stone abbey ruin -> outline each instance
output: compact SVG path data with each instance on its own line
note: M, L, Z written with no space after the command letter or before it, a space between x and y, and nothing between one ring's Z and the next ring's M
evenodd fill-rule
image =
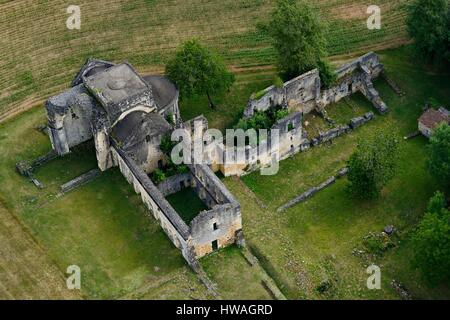
M104 171L112 167L118 167L127 180L141 196L142 200L168 236L191 266L195 267L198 259L218 249L234 243L244 246L240 205L214 172L220 171L226 176L245 174L327 141L358 127L375 117L371 112L351 120L348 125L335 127L309 141L303 129L303 115L315 110L326 118L326 106L359 91L383 114L388 110L371 83L384 69L376 54L369 53L338 69L338 85L328 89L322 88L318 70L313 70L285 83L280 88L272 86L253 96L244 112L244 118L249 118L256 112L265 111L271 108L280 107L289 111L288 115L275 123L270 130L279 129L279 138L273 141L269 135L267 139L268 147L262 154L256 146L245 145L245 162L236 162L233 158L236 147L225 142L207 138L207 119L201 116L186 122L181 119L178 103L179 94L175 86L164 76L140 76L129 63L116 64L90 58L73 80L71 88L47 101L48 131L54 151L59 155L65 155L75 146L90 140L94 142L99 170ZM188 172L175 174L157 185L149 176L157 169L165 165L166 159L160 147L162 139L179 128L186 129L193 141L202 140L203 152L210 160L209 164L187 164ZM201 211L188 225L165 198L190 186L206 206L207 210Z
M68 153L72 147L89 140L93 139L95 146L99 169L103 171L117 165L126 179L141 196L143 201L153 215L160 223L165 232L177 248L181 250L183 255L190 265L195 265L196 259L228 244L243 241L240 205L207 165L190 165L188 173L168 179L160 190L151 180L148 174L156 169L163 159L162 153L159 148L162 137L175 128L169 122L175 123L179 126L186 126L190 124L182 124L178 107L178 91L165 77L157 76L142 77L127 63L115 65L106 61L89 60L73 81L72 88L63 93L48 100L46 106L48 117L49 133L54 150L60 155ZM209 209L200 213L188 226L166 200L165 196L191 186Z

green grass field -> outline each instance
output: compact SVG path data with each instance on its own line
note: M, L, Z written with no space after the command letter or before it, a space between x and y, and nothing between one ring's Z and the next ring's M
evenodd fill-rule
M449 286L430 288L411 265L414 248L410 244L408 236L423 213L428 200L438 187L426 170L426 138L420 137L401 143L402 152L397 176L384 188L381 199L370 201L360 201L349 198L346 192L346 180L342 180L308 200L282 213L276 213L276 208L311 187L320 183L343 167L354 148L357 139L378 128L395 130L400 138L416 130L418 117L426 100L433 97L448 104L450 100L450 76L437 74L425 69L411 58L407 48L382 52L380 56L388 72L400 85L407 94L403 97L396 96L383 80L378 81L375 85L390 108L388 116L379 116L372 122L348 135L339 138L330 146L323 146L298 155L281 163L279 174L272 176L262 176L256 172L244 177L243 181L268 208L261 208L256 205L242 184L228 178L225 183L238 198L243 206L244 224L247 239L258 251L289 298L370 298L385 299L398 298L389 284L392 278L402 282L415 298L450 298ZM370 232L380 232L390 223L398 228L401 240L398 246L374 261L382 268L382 290L369 291L366 287L366 261L351 254L354 248L361 248L362 238ZM316 289L323 280L330 280L333 287L325 294L320 294ZM362 104L358 97L352 99L352 104Z
M2 155L0 159L0 200L10 214L20 220L38 243L44 249L42 256L54 261L54 268L64 274L67 267L74 264L81 268L82 282L81 296L94 299L130 297L175 298L203 298L208 297L205 290L187 266L179 251L175 248L154 219L150 217L139 197L117 169L106 172L90 183L59 198L56 197L59 185L96 166L95 156L92 149L81 147L68 156L54 160L36 171L36 176L47 188L39 190L23 177L15 172L15 163L20 159L31 159L48 151L50 146L48 137L33 128L45 121L44 108L36 108L13 120L0 126L0 148ZM176 281L178 285L165 288L164 284ZM34 284L30 282L30 293L34 292ZM9 260L10 256L2 257L2 263Z
M246 82L246 75L272 78L273 72L274 52L266 35L256 32L256 24L267 19L275 0L228 0L216 1L194 0L113 0L93 1L81 0L76 3L81 9L81 30L68 30L66 26L68 2L59 0L46 1L18 0L12 1L0 0L0 28L3 32L0 43L0 120L30 108L67 87L86 58L95 57L119 62L127 59L142 73L161 72L167 59L183 41L195 37L222 54L233 72L245 74L239 80ZM321 0L313 2L329 25L327 33L329 55L333 56L365 51L375 48L397 46L407 40L404 21L405 15L404 4L408 0L380 0L376 3L382 8L382 30L368 30L366 26L367 12L367 2L362 0Z
M422 66L412 59L408 47L379 52L388 72L407 94L403 97L396 96L383 80L377 81L376 86L391 110L387 116L381 116L351 134L338 138L332 145L315 148L283 161L278 175L262 177L257 172L241 179L229 178L223 180L241 203L246 240L264 267L288 298L320 298L357 299L361 298L398 299L388 282L393 279L399 280L417 298L449 298L448 286L430 288L409 264L414 251L408 240L408 235L422 214L429 198L437 187L426 171L426 141L422 136L403 143L399 172L383 191L381 199L369 202L350 200L345 192L345 179L282 214L276 213L276 208L310 187L319 183L342 167L355 147L357 139L378 128L393 128L402 136L415 130L422 106L430 96L447 104L450 100L450 76L438 74ZM15 172L14 164L19 160L32 159L50 150L49 138L33 128L46 122L44 108L38 107L0 125L0 199L5 212L24 225L34 241L43 250L39 253L61 277L68 265L78 264L82 271L82 298L191 299L211 298L187 266L178 250L174 247L153 218L149 217L140 200L117 169L110 170L92 182L60 198L55 197L60 184L95 167L95 159L89 147L83 146L70 155L53 161L38 170L35 175L47 187L41 191ZM203 258L201 262L224 298L270 299L259 278L235 247ZM222 129L236 122L251 92L269 85L274 72L264 75L249 72L239 74L237 82L229 94L218 98L218 110L208 110L206 100L198 98L183 102L181 109L185 119L205 112L211 125ZM366 262L352 254L352 249L361 247L362 238L370 231L381 231L386 224L394 224L400 231L400 244L375 261L382 269L382 291L369 291L366 287ZM340 122L371 109L360 97L355 96L349 105L344 102L329 107L330 116ZM327 293L321 294L315 289L324 280L329 280L333 285ZM261 207L254 197L258 197L268 207ZM23 287L34 286L31 281Z

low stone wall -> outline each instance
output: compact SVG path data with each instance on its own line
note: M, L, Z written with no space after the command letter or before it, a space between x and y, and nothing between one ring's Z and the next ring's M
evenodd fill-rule
M282 212L296 205L297 204L302 202L311 197L316 193L328 187L335 183L337 179L342 177L346 175L348 172L348 168L342 168L336 175L329 178L316 187L313 187L309 189L305 192L293 199L288 202L277 209L277 212Z
M351 119L349 124L350 128L354 130L355 129L363 125L374 118L374 114L371 112L369 112L365 114L362 116Z
M81 186L89 182L94 179L100 175L100 171L98 168L91 170L88 172L79 176L64 184L60 186L61 192L66 193L75 189L76 188Z
M16 169L19 173L25 177L29 178L29 179L37 188L42 189L44 188L44 185L34 177L33 172L35 169L41 166L58 157L58 155L53 149L45 155L39 157L32 161L19 161L16 165Z
M351 128L347 125L342 125L344 126L339 126L331 129L325 132L321 132L318 136L312 139L311 140L311 145L312 147L332 140L338 137L351 131Z
M21 161L16 164L16 168L18 172L22 175L27 177L31 177L34 170L39 167L58 157L58 154L53 150L50 151L50 152L31 161Z
M363 116L352 118L349 123L349 124L336 127L329 130L325 132L321 132L316 138L311 139L311 147L319 145L323 143L328 142L359 127L374 119L374 115L372 112L368 112Z

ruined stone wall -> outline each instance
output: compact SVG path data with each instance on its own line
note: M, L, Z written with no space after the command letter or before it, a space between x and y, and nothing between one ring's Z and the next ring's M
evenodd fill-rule
M419 122L418 125L418 129L425 137L430 138L432 134L432 130L424 125L423 123Z
M49 116L48 127L48 131L53 150L59 155L64 155L70 152L69 145L67 141L66 133L64 127L64 117L58 114L54 114L51 118Z
M242 230L242 221L239 203L209 167L205 165L192 165L190 168L195 180L197 187L201 186L201 190L206 192L208 197L212 198L215 201L209 204L210 210L201 212L198 216L193 219L190 225L190 230L193 244L197 258L203 256L213 251L213 242L217 240L217 247L221 248L238 241L237 233Z
M314 102L320 93L320 79L318 70L315 69L285 83L281 89L274 86L268 88L257 94L257 97L253 96L248 103L248 105L244 112L244 118L249 118L257 111L264 111L275 106L289 106L291 110L307 113L313 109L315 104Z
M350 95L355 92L360 91L368 98L381 113L385 113L387 108L373 87L372 80L377 77L383 70L383 66L380 62L378 57L375 53L371 52L341 67L336 71L338 80L336 86L322 91L319 71L316 69L306 73L285 83L282 88L270 87L264 90L260 93L252 96L244 113L245 118L251 117L255 111L263 111L275 105L284 105L289 107L293 111L298 111L305 114L310 112L317 107L322 108L341 99Z
M94 138L94 142L96 153L97 163L100 170L104 171L116 165L115 158L112 154L109 135L108 129L109 127L109 122L105 114L97 113L94 118L91 125Z
M319 97L321 84L318 70L313 70L294 79L289 81L284 84L285 92L285 99L287 104L290 109L304 113L309 113L313 109L315 105L315 101Z
M166 197L172 194L176 193L180 191L184 188L191 186L193 178L192 174L190 173L187 173L183 174L179 174L169 177L165 180L157 185L158 188L161 193Z
M92 138L92 133L90 123L92 113L92 109L86 109L79 105L74 105L70 106L69 105L68 114L64 117L63 124L66 133L67 141L69 148L70 148L86 141Z
M161 114L166 120L170 115L173 117L174 123L179 123L182 119L181 120L181 115L179 109L178 100L179 102L179 94L178 91L174 99L167 105L159 110L159 114Z
M284 159L289 156L300 151L302 143L305 139L303 138L302 125L302 118L301 113L295 112L282 119L277 122L272 128L272 130L275 129L279 130L279 145L280 159Z
M72 147L91 139L93 135L91 128L91 120L93 109L95 106L95 101L87 93L83 85L79 85L49 99L46 103L46 107L50 139L54 150L61 155L68 153Z
M208 166L204 164L196 164L192 165L188 165L192 173L198 180L208 191L216 202L219 204L231 203L235 205L239 205L235 198L223 184L220 180Z
M165 159L163 152L160 150L160 146L163 135L156 135L149 137L149 140L144 140L136 144L132 147L132 151L128 152L132 153L134 158L137 163L145 172L149 173L155 171L159 166L159 162L164 163Z
M193 174L191 182L191 186L194 190L198 196L208 208L212 208L214 206L218 203L215 197L215 194L210 192L211 188L209 179L206 183L202 182L199 177L198 177L194 175Z
M221 248L237 242L237 233L242 230L242 222L240 208L231 204L224 204L222 205L218 205L208 211L203 211L192 220L190 227L193 245L195 249L195 253L197 257L201 257L213 252L213 242L217 240L217 248Z
M273 140L270 130L268 131L267 148L262 149L258 146L253 146L247 145L245 148L245 159L237 159L237 147L230 147L223 144L217 144L217 154L223 152L223 164L217 166L217 170L220 170L225 176L240 175L246 174L263 167L271 165L273 161L280 161L305 149L309 143L303 135L302 124L302 114L299 112L292 112L289 115L275 123L271 129L279 130L279 140ZM279 150L279 154L276 154L275 150Z

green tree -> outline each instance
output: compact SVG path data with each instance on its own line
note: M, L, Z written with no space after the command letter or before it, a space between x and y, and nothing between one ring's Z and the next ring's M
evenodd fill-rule
M450 125L443 123L436 128L431 136L430 141L428 148L429 153L428 166L430 174L440 181L446 188L450 186Z
M431 284L437 284L442 281L450 281L450 211L445 208L445 200L442 193L438 192L431 198L428 211L419 223L417 228L412 238L414 244L415 254L413 265L419 268L425 278L429 280Z
M418 55L430 61L435 60L440 60L444 59L450 62L450 8L448 0L414 0L408 7L407 27L410 35L414 40L414 46Z
M171 135L169 135L167 134L162 137L160 145L160 150L169 158L170 158L172 150L176 144L177 143L171 140Z
M318 67L322 84L325 88L328 88L335 84L337 80L337 76L336 71L333 65L330 64L327 60L321 59L318 62Z
M371 199L379 197L381 190L390 179L392 179L396 172L399 150L397 137L391 132L386 132L378 130L365 139L359 139L356 150L351 156L348 162L349 171L348 176L349 183L348 188L351 194L357 197L365 199Z
M211 95L223 93L231 87L235 80L234 75L228 71L222 58L203 47L198 40L194 39L184 43L171 60L166 64L166 74L176 85L180 92L181 98L185 97L189 97L193 95L201 95L206 94L211 108L215 107Z
M305 0L298 1L294 0L278 0L276 6L271 15L271 19L267 24L259 26L263 31L268 33L272 39L273 45L278 54L278 66L281 76L286 80L290 79L315 68L319 68L321 72L321 77L324 85L330 85L329 78L333 76L329 71L332 71L323 59L326 55L326 43L325 34L326 26L320 18L316 10Z

